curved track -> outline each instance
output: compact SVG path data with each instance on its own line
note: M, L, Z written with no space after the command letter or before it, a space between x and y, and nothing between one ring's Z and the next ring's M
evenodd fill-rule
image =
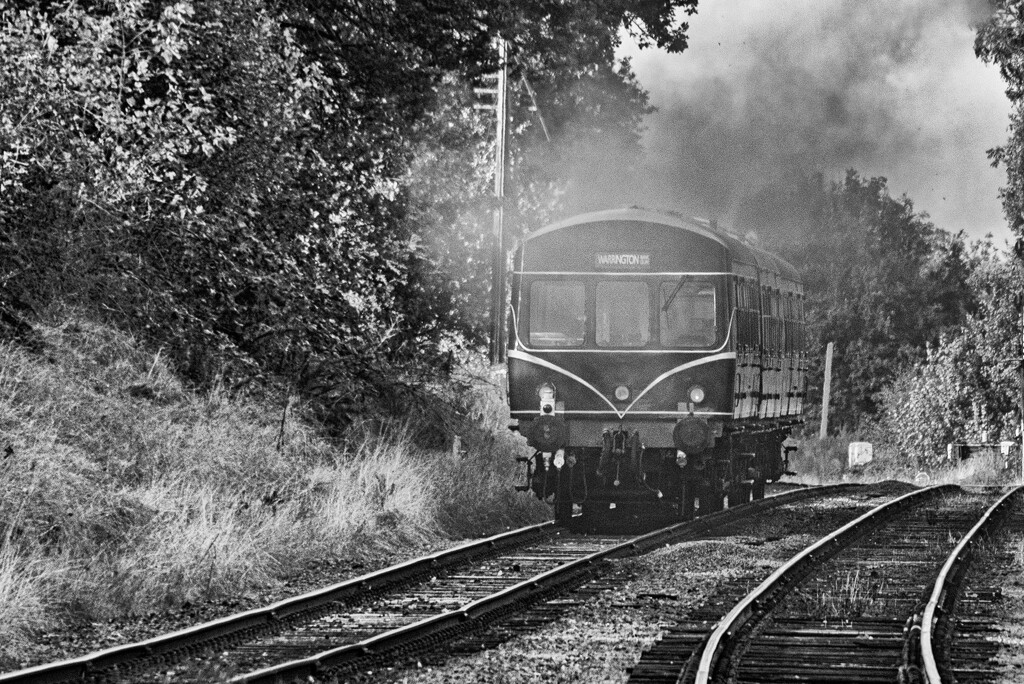
M789 492L635 537L599 537L572 534L548 524L526 528L413 561L258 610L234 616L138 644L133 644L79 658L0 676L0 683L118 680L125 681L209 681L229 677L238 682L291 681L390 661L398 654L428 650L564 588L578 586L584 576L598 572L603 560L641 553L672 542L698 538L742 518L795 501L851 490L855 484Z
M917 650L926 647L920 638L921 614L929 598L955 593L949 587L968 563L964 551L997 520L1010 499L992 494L972 495L947 485L910 493L877 508L809 546L730 607L724 605L712 630L691 624L673 632L654 650L660 657L642 659L631 681L702 682L912 682L920 678L920 663L929 659ZM933 620L934 607L927 619Z
M1020 553L1024 535L1024 490L1016 488L997 502L969 537L965 537L947 562L934 587L921 619L920 659L915 661L918 668L910 679L935 684L942 682L991 682L1006 678L1006 673L1000 671L1000 650L1016 650L1011 639L1005 639L1000 623L1016 622L1007 612L1004 589L1012 593L1014 585L1020 585L1022 559Z

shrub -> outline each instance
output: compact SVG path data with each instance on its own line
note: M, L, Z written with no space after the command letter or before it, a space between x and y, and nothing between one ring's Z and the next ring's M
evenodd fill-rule
M305 417L303 407L294 397L273 401L234 396L217 385L203 395L187 389L170 371L161 352L147 351L130 336L70 314L55 325L39 325L40 352L29 352L10 343L0 343L0 540L0 619L22 601L30 607L27 615L0 626L0 662L21 652L34 629L65 619L95 619L136 614L271 586L317 560L372 556L381 560L412 555L447 538L489 533L546 517L547 506L512 491L515 442L494 388L470 379L437 403L443 436L454 425L462 426L466 450L453 455L449 436L442 451L419 446L411 421L363 423L340 445L329 443Z

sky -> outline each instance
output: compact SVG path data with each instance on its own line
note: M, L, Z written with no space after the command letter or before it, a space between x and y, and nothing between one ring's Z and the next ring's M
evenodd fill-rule
M905 195L939 227L951 232L965 231L972 240L991 232L998 246L1010 237L997 196L1005 172L991 167L985 151L1007 140L1009 105L996 67L983 64L973 53L973 27L989 10L984 0L700 0L697 14L688 18L690 46L684 53L673 55L651 48L641 51L626 37L621 48L658 111L647 118L644 140L647 171L632 200L685 209L729 223L742 204L772 179L793 171L822 173L837 180L851 167L867 177L885 176L893 196Z

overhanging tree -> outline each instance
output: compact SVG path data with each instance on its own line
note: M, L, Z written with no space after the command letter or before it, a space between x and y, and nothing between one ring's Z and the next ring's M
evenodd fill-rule
M647 2L439 2L405 3L219 0L204 3L100 0L68 5L20 0L0 10L0 208L0 309L9 313L55 300L72 301L146 334L163 346L200 382L218 375L239 381L279 373L332 397L335 406L349 405L368 390L396 379L395 365L432 367L440 342L451 333L474 336L473 292L481 290L475 265L486 243L469 233L473 217L485 213L488 129L468 98L476 78L496 68L492 42L499 33L513 44L514 69L529 70L558 140L615 128L634 133L646 102L626 70L613 65L613 49L622 25L648 44L684 49L686 25L677 14L695 9L695 0ZM551 205L545 192L564 180L527 173L530 144L516 143L523 212ZM513 114L521 141L532 135L525 105Z

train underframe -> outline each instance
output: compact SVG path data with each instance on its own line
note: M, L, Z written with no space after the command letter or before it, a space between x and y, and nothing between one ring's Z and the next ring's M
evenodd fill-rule
M528 483L520 488L532 490L537 497L553 503L556 522L584 531L633 531L647 529L717 511L764 496L766 483L779 480L788 470L789 448L783 445L795 424L775 423L726 432L700 454L686 454L675 448L650 448L643 445L642 435L624 428L604 432L601 446L567 446L556 452L537 452L526 460Z

